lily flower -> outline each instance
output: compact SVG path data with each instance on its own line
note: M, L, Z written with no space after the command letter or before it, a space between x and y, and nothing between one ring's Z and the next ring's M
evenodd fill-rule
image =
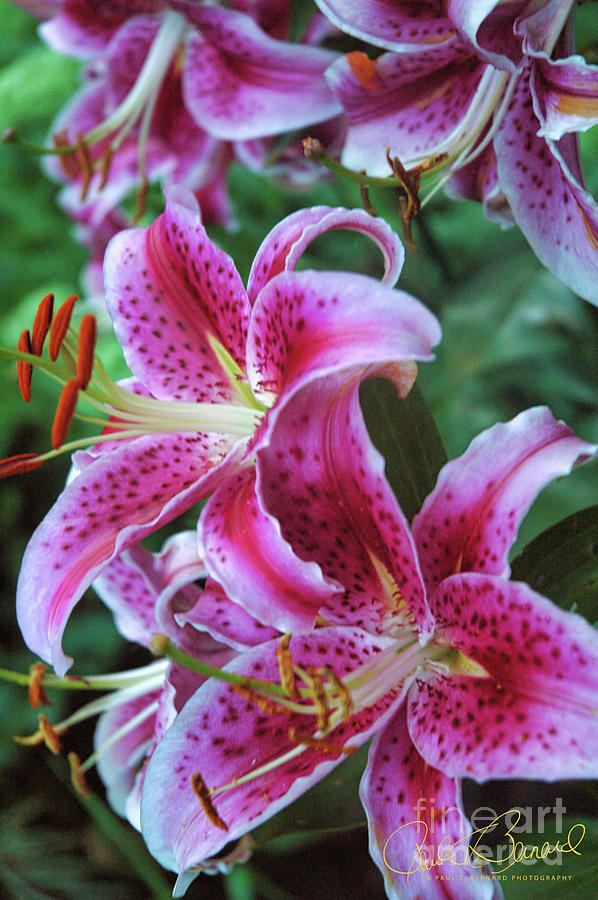
M410 530L384 475L384 463L363 432L353 431L350 449L338 467L335 443L320 465L307 453L283 488L275 478L262 488L286 538L346 589L322 605L316 629L285 641L270 641L241 654L224 669L264 682L242 696L223 682L209 678L189 700L151 758L143 791L140 823L150 850L164 866L180 872L175 894L180 896L196 874L195 865L277 812L327 774L347 754L375 734L360 791L369 821L371 854L384 875L388 897L490 898L495 885L474 876L487 860L466 852L471 832L460 800L460 779L596 777L598 771L596 701L598 686L598 636L585 618L559 609L524 583L509 581L507 556L523 516L543 484L598 453L543 408L534 408L479 435L463 456L446 464ZM337 419L326 420L329 431L344 420L350 401L339 400ZM426 858L445 876L441 883L426 880ZM243 520L236 539L247 540ZM308 493L310 506L295 503ZM253 582L247 563L247 594ZM275 441L263 454L279 452Z
M143 213L148 182L159 179L168 183L182 183L196 192L221 183L233 154L228 142L262 139L324 121L340 113L339 105L327 84L323 73L337 54L312 44L311 33L318 41L324 32L311 30L306 43L288 42L288 4L237 4L225 9L179 0L171 2L93 3L86 0L60 0L52 5L57 13L41 26L40 32L49 45L60 52L90 60L83 87L59 115L53 127L55 156L47 165L51 175L68 183L61 199L68 212L79 206L96 225L137 187L137 217Z
M428 359L441 334L436 319L416 299L390 287L397 279L404 255L400 243L387 224L358 211L317 207L291 215L276 226L258 250L246 291L231 259L208 240L193 196L175 186L168 195L166 210L150 227L123 231L110 242L105 261L106 302L133 378L121 386L111 381L93 350L93 317L84 317L77 342L60 310L51 325L50 340L52 363L27 350L28 331L18 351L2 351L17 359L25 397L32 365L42 368L64 384L53 427L54 450L42 455L28 454L2 463L2 475L36 466L57 453L92 445L90 450L75 454L73 477L31 539L23 560L17 594L18 620L28 646L62 673L70 664L59 646L66 621L81 595L111 559L210 495L231 475L240 473L239 489L248 502L247 481L258 465L253 447L267 444L279 429L277 417L309 384L324 392L311 411L318 417L335 398L326 387L341 375L345 391L355 392L362 379L376 373L389 375L404 396L416 375L415 359ZM383 252L386 270L382 283L367 276L342 272L294 271L303 250L318 235L335 228L353 229L373 239ZM309 617L301 610L295 618L310 628L322 599L336 589L315 565L301 561L281 537L274 519L262 508L272 539L261 553L297 593L309 595L316 607ZM94 414L83 418L102 427L101 435L64 443L78 398L88 402ZM303 445L303 426L291 422L282 441L292 447ZM328 440L320 446L326 455Z
M390 175L386 150L408 172L418 173L425 186L435 185L422 202L426 202L445 182L450 193L483 202L488 218L507 224L515 220L543 264L584 298L598 304L598 206L584 186L577 135L597 123L598 69L573 52L574 0L534 3L523 0L510 4L466 2L422 3L414 13L413 3L390 4L362 0L347 5L334 0L318 0L319 6L338 27L388 51L373 59L358 50L332 64L327 76L347 115L348 133L341 159L346 167L375 176Z

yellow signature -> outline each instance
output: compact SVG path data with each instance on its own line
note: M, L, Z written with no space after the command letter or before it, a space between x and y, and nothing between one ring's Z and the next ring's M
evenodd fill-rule
M383 858L385 865L393 872L409 877L419 871L427 872L436 867L447 863L458 866L469 866L478 868L491 863L502 868L494 869L495 875L504 872L516 863L533 860L545 860L553 853L571 853L582 856L578 849L585 835L586 829L582 823L577 823L570 828L565 841L558 840L553 844L546 840L541 846L527 844L515 839L512 832L521 817L521 810L514 808L496 817L485 827L478 829L454 842L447 834L435 848L426 845L429 825L418 819L403 824L391 834L384 845ZM423 831L423 839L415 844L413 857L407 870L400 870L392 867L387 859L387 849L391 841L403 830L415 826ZM507 854L495 859L481 852L478 848L487 832L505 819L508 815L514 817L505 834Z

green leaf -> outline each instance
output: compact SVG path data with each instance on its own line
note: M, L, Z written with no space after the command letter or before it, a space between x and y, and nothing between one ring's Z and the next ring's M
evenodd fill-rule
M557 897L561 900L585 900L594 895L598 876L598 821L565 817L559 830L554 822L546 823L541 833L527 833L513 834L513 839L522 843L526 848L526 855L534 856L533 847L538 847L538 855L546 841L553 847L558 840L562 846L566 844L570 829L575 829L571 834L571 844L574 848L581 838L575 852L551 853L547 858L550 862L534 859L514 864L508 868L493 866L496 870L503 868L500 883L507 900L529 900L551 896ZM517 844L517 856L522 853Z
M423 397L416 385L406 399L400 399L393 385L383 378L372 378L361 384L360 399L365 421L372 441L386 461L386 476L397 497L402 509L409 521L420 510L424 500L434 487L438 473L446 461L446 453L435 423Z
M532 541L512 563L512 578L524 581L566 610L574 609L582 614L592 622L598 621L598 506L592 506L570 516L545 531Z

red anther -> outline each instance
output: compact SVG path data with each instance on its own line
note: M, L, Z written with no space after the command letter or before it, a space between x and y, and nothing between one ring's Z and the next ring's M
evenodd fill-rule
M41 706L53 706L52 702L48 697L42 683L43 678L49 667L42 662L37 662L32 665L30 669L30 678L28 688L28 696L31 707L35 709Z
M81 762L79 756L73 751L68 753L67 758L70 766L71 782L74 789L79 794L85 799L89 799L90 792L86 782L84 772L81 767Z
M81 169L75 155L75 150L71 146L66 129L63 129L52 136L54 146L58 151L62 148L71 148L67 153L57 153L59 163L65 175L69 178L76 179L80 174Z
M32 453L19 454L0 460L0 478L7 477L14 474L18 474L30 471L39 467L43 464L43 460L40 460L37 454Z
M79 382L77 378L72 378L64 387L60 396L54 419L51 436L52 445L54 449L59 449L65 441L75 410L78 396L79 386Z
M95 317L91 314L86 314L83 318L80 325L79 334L77 365L77 378L80 388L84 390L87 388L91 377L93 367L95 346L97 334L97 329Z
M70 295L63 303L58 310L51 324L49 347L49 355L51 360L55 361L58 357L62 343L65 337L69 327L74 305L78 298L77 295Z
M43 298L38 308L33 325L31 343L31 352L37 356L41 356L45 339L52 323L54 295L48 292Z
M228 831L229 829L226 823L220 816L215 808L210 796L210 792L200 773L197 771L191 775L190 779L193 791L197 797L204 812L210 822L221 830Z
M105 187L108 180L112 159L113 153L112 148L109 144L101 157L100 164L100 182L97 189L100 191Z
M50 749L53 754L58 755L61 749L61 744L58 731L54 729L42 712L38 718L39 730L46 745Z
M93 174L93 164L83 133L79 132L76 139L77 151L77 158L81 166L83 173L83 180L80 193L80 201L83 202L86 198Z
M31 399L31 385L33 370L32 364L19 360L17 363L17 373L19 389L24 401L28 403ZM31 354L32 350L29 330L25 329L21 334L17 346L18 351Z

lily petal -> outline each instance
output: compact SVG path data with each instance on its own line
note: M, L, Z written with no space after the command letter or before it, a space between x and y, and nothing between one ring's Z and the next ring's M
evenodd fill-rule
M320 235L335 229L345 229L360 232L377 244L384 258L384 274L380 281L393 286L397 280L404 262L404 249L398 237L383 219L374 218L363 210L351 210L321 206L301 210L286 217L271 230L258 250L252 265L248 281L247 293L252 304L265 284L280 272L294 270L299 259L311 242Z
M108 246L105 263L106 303L130 368L157 398L193 401L230 400L238 396L235 383L217 358L210 339L220 343L239 367L244 368L245 344L249 307L244 287L230 257L210 241L201 223L198 205L193 195L179 186L167 190L166 210L148 229L131 229L116 235Z
M598 304L598 208L592 197L574 177L557 146L550 141L538 136L540 110L534 110L529 102L531 67L525 66L520 77L508 109L494 138L500 185L509 203L516 221L541 262L560 279L585 299Z
M456 673L449 677L434 675L413 687L409 700L409 729L419 751L430 764L441 769L448 776L468 775L479 781L495 778L542 778L549 781L570 778L595 777L598 772L598 713L596 701L598 686L598 640L595 630L579 615L562 611L524 584L476 574L464 574L445 580L430 601L437 620L439 634L464 656Z
M559 140L565 133L585 131L598 122L598 66L589 66L581 56L576 56L566 59L550 60L543 54L538 57L533 76L533 84L542 126L538 134L553 140Z
M255 303L248 336L247 371L255 395L289 395L309 381L337 371L399 360L432 359L431 347L441 338L437 319L415 299L365 276L341 272L282 272L270 280L260 293Z
M361 746L381 718L395 707L396 691L391 691L370 708L352 716L348 722L339 724L326 738L339 750L327 752L291 742L288 730L294 726L299 734L314 734L316 717L308 714L267 714L220 680L209 679L187 703L155 751L148 768L142 802L142 829L150 851L164 866L179 872L184 883L191 868L287 805L331 771L343 758L341 746ZM290 647L294 663L303 666L329 664L339 678L392 642L373 638L358 629L323 629L311 635L291 638ZM276 682L280 681L276 656L277 640L245 652L227 667L227 671ZM237 783L212 796L211 804L228 828L217 827L204 812L192 788L191 778L199 771L207 788L218 788L237 779Z
M384 877L387 897L391 900L419 900L491 900L502 896L500 888L488 880L480 878L480 867L484 872L487 867L471 865L468 850L472 829L463 811L461 796L460 780L450 778L431 766L420 756L409 735L406 720L406 710L404 705L393 717L385 729L377 734L372 743L360 788L360 797L367 813L371 856ZM430 879L428 861L434 868Z
M451 43L427 50L404 54L388 53L371 62L363 53L353 53L335 62L327 72L327 77L344 108L348 121L348 133L341 159L345 166L358 171L364 169L372 176L381 177L392 174L386 156L387 147L408 168L443 150L443 144L460 126L476 94L487 66L471 55L465 54L461 46Z
M455 29L451 22L440 10L442 4L426 0L417 4L399 4L390 0L326 0L316 0L317 4L327 18L345 32L377 46L400 52L409 51L415 47L422 48L452 40L455 36Z
M155 434L141 437L91 462L66 488L32 537L23 559L17 592L17 615L25 641L34 652L53 664L56 671L62 675L72 662L63 654L60 644L68 616L85 590L99 574L104 565L124 550L198 502L213 491L222 478L240 464L246 442L238 442L231 450L229 442L200 434L171 435L166 433L157 440Z
M324 602L343 588L336 581L323 575L316 562L305 562L297 556L281 534L277 520L260 508L255 492L255 469L246 469L236 474L218 489L203 508L199 529L208 571L223 587L229 598L262 623L284 632L304 632L314 627L316 614Z
M455 572L475 571L508 577L509 569L507 557L521 521L538 492L552 479L567 474L574 466L595 455L598 448L577 437L564 423L557 421L546 407L536 407L522 413L509 422L496 425L476 437L463 455L444 466L439 475L436 486L413 521L412 531L417 546L425 582L430 587L439 584L442 579Z
M327 598L321 611L327 620L341 624L350 623L376 633L391 631L396 623L417 622L423 643L432 630L433 622L427 606L416 554L406 521L384 476L384 460L370 441L359 404L358 387L365 373L361 372L351 378L344 374L314 383L296 394L279 414L268 441L258 452L258 494L262 496L264 505L278 520L284 537L303 559L317 561L325 575L339 583L345 591Z
M187 611L177 613L175 617L178 624L183 625L187 623L199 630L208 632L215 640L220 641L238 650L243 650L273 639L279 635L277 631L249 615L242 606L231 601L219 583L208 577L204 590L194 607Z
M127 640L134 641L148 647L152 638L158 631L155 612L156 594L152 591L138 568L130 565L125 555L121 555L112 560L103 570L93 583L93 588L103 601L113 611L116 627ZM151 560L152 554L140 547L141 552Z
M270 37L248 16L230 9L193 5L186 13L199 30L188 34L187 53L182 75L184 97L187 108L200 126L216 137L228 140L245 140L285 132L323 121L338 114L340 109L324 78L324 71L337 55L333 51L278 41Z

